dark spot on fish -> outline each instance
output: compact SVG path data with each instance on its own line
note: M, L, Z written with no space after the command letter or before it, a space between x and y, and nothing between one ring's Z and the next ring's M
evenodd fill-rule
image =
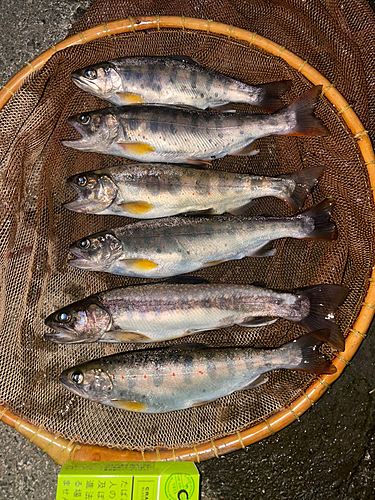
M196 89L197 77L197 75L195 71L192 71L190 77L190 82L193 89Z
M147 190L153 195L156 196L159 194L160 190L160 179L156 177L150 176L148 176L146 180L146 186Z
M151 121L150 122L150 129L152 133L156 133L158 130L159 126L159 122L157 120L153 120Z
M128 120L128 125L130 129L131 130L133 131L137 129L138 127L138 121L131 118L129 119Z
M145 87L143 83L140 85L141 90L142 89L144 89L144 87Z
M216 98L217 96L218 98L218 93L217 92L214 94Z
M135 72L135 76L137 79L141 79L142 75L142 72L135 71L137 72Z
M204 94L202 93L200 94L201 98L204 98Z
M170 125L170 131L172 135L175 135L177 132L177 130L174 124L172 122Z
M160 253L159 254L163 251L159 248L157 248L156 251L156 253Z
M147 80L149 84L152 84L154 79L154 71L148 71L147 74Z
M242 130L240 130L240 135L243 135L244 133L244 131Z
M127 81L129 81L131 77L131 71L126 71L125 69L124 74L124 76Z
M169 193L173 195L179 195L181 192L181 180L180 178L176 176L177 177L172 177L168 179L168 181L167 188Z

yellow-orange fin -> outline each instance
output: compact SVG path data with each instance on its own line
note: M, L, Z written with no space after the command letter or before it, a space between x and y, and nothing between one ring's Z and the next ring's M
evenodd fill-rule
M141 412L147 409L147 405L144 404L136 401L122 400L115 399L111 399L111 401L112 405L118 408L123 409L130 411L137 412Z
M126 266L131 270L136 271L149 271L158 267L158 264L153 261L145 259L124 259L125 261Z
M120 99L123 104L136 104L145 103L146 101L138 95L124 92L120 92L115 95Z
M119 142L118 145L124 152L124 153L136 155L144 155L155 151L155 148L145 143L131 142L126 143L124 142Z
M204 263L203 267L210 267L215 266L224 262L225 261L216 260L218 261L213 261Z
M117 206L119 207L124 211L134 215L142 215L152 210L154 207L153 205L147 202L137 201L139 202L133 202L123 203Z

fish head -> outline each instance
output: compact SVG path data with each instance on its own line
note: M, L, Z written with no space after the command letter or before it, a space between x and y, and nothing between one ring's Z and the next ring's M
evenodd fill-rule
M86 399L97 402L105 402L111 394L113 390L112 378L102 366L99 359L73 367L63 371L60 377L60 382L63 387L76 394Z
M111 314L100 305L92 297L72 304L58 310L47 317L45 321L46 325L54 330L53 332L46 332L44 336L46 340L52 341L56 343L89 343L97 341L102 337L103 333L110 329L111 323Z
M82 213L99 213L112 205L116 198L118 190L117 186L109 176L103 173L91 172L88 172L72 176L67 180L68 184L77 192L78 198L62 205L69 210Z
M81 137L73 140L63 140L62 143L65 146L82 151L86 151L106 153L119 134L119 121L113 107L95 111L82 113L72 116L68 120L68 124L75 128L75 130L81 134Z
M90 270L105 270L121 257L123 251L121 242L112 231L106 231L83 238L72 244L69 250L76 258L68 261L68 263L74 267Z
M83 68L72 73L71 77L73 82L81 89L94 95L106 99L111 100L111 95L121 90L122 86L121 76L116 69L116 65L110 62L106 62Z

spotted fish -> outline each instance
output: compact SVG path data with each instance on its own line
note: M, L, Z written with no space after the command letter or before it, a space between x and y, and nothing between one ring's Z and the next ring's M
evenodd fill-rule
M135 222L124 226L91 235L77 241L70 248L70 252L77 258L67 261L70 265L79 268L135 277L156 278L175 276L218 264L225 261L240 259L246 256L263 257L272 256L275 252L268 247L271 241L287 237L303 239L313 239L332 240L337 238L336 225L330 221L332 200L328 199L300 214L289 217L244 217L228 216L206 217L174 217Z
M125 105L139 103L145 103L183 105L202 109L219 107L231 103L245 103L262 108L269 111L275 111L281 108L283 104L279 97L284 94L290 89L292 82L288 80L258 85L250 85L203 67L188 57L128 57L93 65L74 72L71 80L80 88L115 105Z
M245 209L253 199L265 196L273 196L286 201L295 212L301 210L307 196L323 172L325 167L316 167L277 177L270 177L238 174L204 169L195 169L184 166L161 164L128 164L105 169L77 174L69 178L68 182L79 195L77 199L64 204L65 208L76 212L87 213L121 215L141 219L157 218L192 212L216 214L229 213L238 213Z
M180 108L172 106L137 105L108 108L76 115L67 120L81 135L81 138L62 141L63 145L82 151L88 151L119 156L143 162L184 163L202 164L227 155L245 155L254 154L254 143L257 139L271 135L292 135L311 136L328 135L328 130L313 113L323 86L316 86L306 92L293 103L271 115L264 115L237 113L228 113Z
M293 293L276 291L258 286L227 284L211 284L190 276L174 278L166 282L124 287L98 293L62 308L48 316L44 323L55 331L45 333L45 339L60 343L123 342L160 342L204 331L227 327L237 324L247 327L255 327L273 323L279 318L284 318L299 324L310 330L330 329L331 334L326 340L334 349L344 350L344 339L333 318L336 310L346 297L347 289L341 285L329 284L321 284L299 290Z
M268 381L268 372L278 369L288 369L319 374L336 372L336 367L319 355L316 347L326 340L327 331L322 331L311 333L275 349L229 348L200 348L174 347L133 351L112 355L84 363L66 370L61 374L60 381L63 387L82 397L94 402L130 411L148 413L164 413L199 406L230 394L236 391L252 389Z

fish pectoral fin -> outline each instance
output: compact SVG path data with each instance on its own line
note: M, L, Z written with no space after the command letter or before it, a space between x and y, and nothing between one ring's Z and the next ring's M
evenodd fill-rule
M117 205L120 209L131 214L136 215L142 215L152 210L154 207L153 205L147 202L139 201L135 201L137 202L120 203L122 204Z
M116 342L137 343L141 343L152 342L153 339L146 335L141 333L123 330L116 330L112 331L108 331L101 337L100 342Z
M192 407L199 407L206 404L210 403L216 400L218 398L213 398L215 399L211 399L203 401L197 402L192 404Z
M138 155L144 155L155 151L155 147L148 145L150 144L135 142L118 142L117 145L122 149L124 153Z
M226 210L230 213L234 215L241 215L245 214L248 209L256 203L256 201L254 200L252 200L240 207Z
M262 374L254 380L247 384L242 388L239 390L246 390L253 389L268 382L269 378L270 377L266 374Z
M149 271L158 267L158 264L153 261L145 259L128 259L124 258L126 259L121 259L122 262L124 262L128 269L134 271Z
M231 156L235 155L238 156L252 156L258 154L260 150L258 149L257 148L257 143L256 141L252 141L251 143L240 149L232 153L231 152Z
M257 250L255 253L251 254L251 257L271 257L275 255L276 251L276 249L272 248L270 243L268 242Z
M240 323L237 323L241 326L248 327L258 327L268 325L273 323L277 321L278 318L268 317L255 317L247 319Z
M117 408L124 409L130 411L137 412L141 412L147 409L147 405L144 404L136 401L123 400L115 399L111 399L111 404Z
M145 103L146 101L138 95L125 92L117 92L116 95L122 103L128 105L132 104Z
M226 261L216 260L216 261L212 261L204 263L203 266L204 267L210 267L215 266L224 262Z

